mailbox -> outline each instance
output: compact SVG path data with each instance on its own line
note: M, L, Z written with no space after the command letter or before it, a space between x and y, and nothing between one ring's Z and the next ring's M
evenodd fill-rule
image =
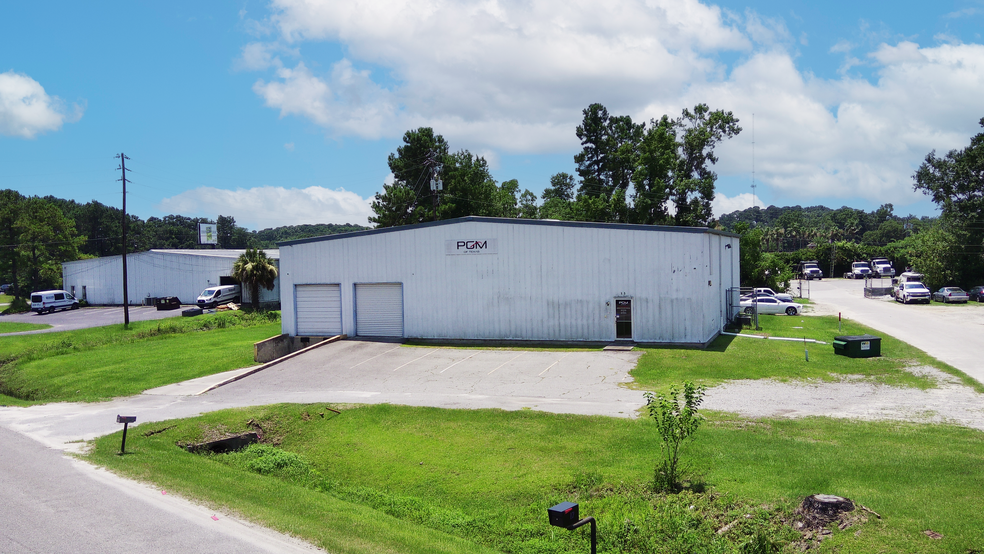
M577 503L568 502L564 502L548 508L549 523L554 526L569 528L579 522L579 507Z
M865 334L866 335L846 336L836 336L833 345L835 354L843 355L853 358L858 358L879 357L881 338L876 336Z
M136 416L124 416L118 415L117 418L117 423L122 423L126 424L135 422L136 420Z

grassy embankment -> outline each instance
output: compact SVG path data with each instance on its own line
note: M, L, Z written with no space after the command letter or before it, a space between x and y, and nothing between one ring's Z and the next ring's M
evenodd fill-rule
M187 318L176 317L163 320L133 322L127 331L120 325L52 333L0 337L0 405L22 405L60 401L98 401L136 394L155 387L253 365L253 343L280 333L279 312L254 313L239 311Z
M47 329L53 327L48 324L40 324L28 323L14 322L0 321L0 334L28 331Z
M659 449L652 421L491 410L448 410L391 406L341 406L338 416L321 405L283 405L223 411L185 420L140 425L129 435L127 456L118 457L119 434L96 440L90 459L120 472L314 542L332 552L484 552L551 553L587 551L587 529L571 532L547 526L545 508L564 500L580 502L581 514L599 519L599 552L769 552L768 544L790 549L799 536L782 523L803 496L820 492L847 496L883 515L833 533L816 548L820 552L968 552L984 550L984 532L978 517L984 510L984 433L952 426L835 420L826 418L753 420L715 413L682 453L695 484L679 495L656 495L648 487ZM654 388L688 378L716 382L731 378L833 378L857 373L879 381L925 387L927 382L905 378L899 368L909 363L942 364L882 334L886 360L823 359L830 345L812 345L809 369L800 344L737 337L705 351L664 349L648 350L635 374ZM189 454L177 445L228 433L261 429L265 444L243 453L207 456ZM826 341L836 330L836 318L762 318L766 333L781 336L796 332ZM871 331L846 323L842 335ZM929 539L926 529L942 534L942 540Z

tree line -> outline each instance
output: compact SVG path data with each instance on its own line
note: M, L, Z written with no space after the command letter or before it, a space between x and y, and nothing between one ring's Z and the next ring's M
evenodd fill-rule
M69 261L122 254L122 209L93 201L84 203L52 197L26 197L13 190L0 190L0 283L11 283L22 296L39 289L58 288L61 278L61 263ZM132 253L156 249L192 249L213 247L199 244L198 223L217 224L217 249L273 248L281 241L368 229L363 226L350 224L340 225L329 224L288 226L251 231L237 225L234 217L221 215L214 219L169 215L162 218L152 217L145 220L128 213L127 224L127 251Z
M717 175L710 168L718 161L713 150L720 142L741 132L733 113L710 109L705 103L683 111L677 119L664 116L646 123L634 123L629 115L612 116L603 105L595 103L582 110L583 122L574 130L583 149L574 156L577 177L564 172L554 174L539 197L527 188L521 192L517 179L496 184L485 159L466 150L452 152L445 138L427 126L406 132L396 152L389 155L388 164L394 178L373 198L371 222L380 228L475 215L498 217L651 224L714 226L711 209ZM432 187L432 180L442 186Z
M886 204L871 213L844 207L835 211L824 207L752 208L720 217L722 226L741 235L741 280L743 285L764 285L782 288L792 279L799 260L816 260L827 275L838 276L848 271L853 261L867 261L875 257L889 258L898 273L907 268L924 274L927 286L932 290L945 286L960 286L966 289L984 284L984 131L972 137L969 145L940 156L932 150L912 176L914 190L926 193L940 208L940 217L895 216L892 204ZM984 128L984 117L978 122Z

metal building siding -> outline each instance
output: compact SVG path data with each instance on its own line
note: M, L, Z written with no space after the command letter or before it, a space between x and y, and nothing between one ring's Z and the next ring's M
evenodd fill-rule
M303 336L332 336L342 333L342 316L340 286L336 284L325 285L299 285L295 286L294 309L296 316L296 334Z
M715 278L720 266L712 267L710 252L717 249L706 233L551 225L530 225L496 222L465 221L342 238L285 245L281 252L284 276L293 283L341 282L343 313L354 314L354 284L360 282L403 282L404 333L406 337L553 340L613 340L615 332L613 298L621 293L632 296L635 340L649 342L704 342L723 326ZM445 240L497 238L499 253L483 255L446 255ZM344 332L354 335L355 327L347 317ZM291 318L284 314L284 332L289 332Z
M129 300L131 304L141 304L146 297L177 296L183 304L193 304L200 293L208 287L218 285L221 277L230 275L235 258L226 256L211 256L201 253L194 254L171 251L148 251L139 253L128 254L127 259ZM113 256L63 263L63 282L67 291L74 285L81 296L81 287L86 285L86 297L91 304L122 304L122 256ZM279 281L273 290L260 289L261 302L280 300ZM274 260L275 265L279 265L279 260Z

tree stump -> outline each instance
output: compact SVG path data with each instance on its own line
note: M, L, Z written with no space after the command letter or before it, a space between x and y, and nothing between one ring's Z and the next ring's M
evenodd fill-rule
M839 519L842 513L854 511L855 507L854 503L849 499L832 495L818 494L806 497L793 514L800 516L802 524L801 528L814 529L820 529Z

